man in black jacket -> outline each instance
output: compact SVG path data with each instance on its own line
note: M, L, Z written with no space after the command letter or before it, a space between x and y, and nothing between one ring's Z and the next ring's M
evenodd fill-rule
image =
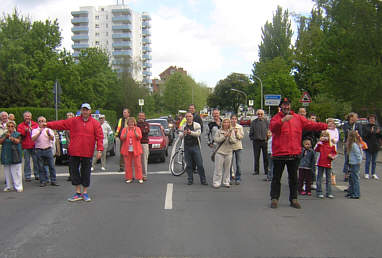
M258 117L254 120L253 120L251 124L249 136L253 143L254 159L254 170L253 175L259 175L259 163L260 153L262 150L263 158L264 174L268 174L268 163L267 138L267 134L269 126L269 122L265 119L264 114L264 110L259 109L256 113Z

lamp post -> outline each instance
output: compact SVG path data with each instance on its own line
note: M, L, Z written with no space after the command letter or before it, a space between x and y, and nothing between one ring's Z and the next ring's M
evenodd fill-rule
M243 94L245 97L245 105L248 105L247 100L247 94L243 91L235 89L231 89L229 90L233 91Z
M261 91L261 109L263 109L263 88L261 79L257 76L252 74L253 78L255 78L259 80L260 81Z

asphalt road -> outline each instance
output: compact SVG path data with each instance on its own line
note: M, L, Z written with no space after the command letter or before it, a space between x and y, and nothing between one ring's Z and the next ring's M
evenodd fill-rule
M289 207L286 172L283 177L282 194L279 209L269 209L269 183L262 181L264 175L256 176L251 175L253 168L252 147L247 135L244 142L243 176L241 185L228 188L214 189L210 186L202 186L196 176L192 186L186 185L186 176L176 177L168 174L168 159L163 163L149 163L149 180L142 185L137 183L129 184L124 183L122 174L117 173L119 156L108 158L107 173L101 173L98 169L93 173L90 194L94 201L88 203L82 202L70 203L65 200L75 192L73 188L66 180L67 167L57 166L59 187L40 188L37 182L25 184L25 192L0 193L0 257L382 257L382 248L379 242L382 237L382 224L381 181L361 179L361 200L350 200L345 198L343 190L347 184L338 179L338 186L333 189L336 198L320 200L315 197L299 197L303 209L297 210ZM213 168L208 147L203 143L203 158L208 181L211 183ZM343 159L341 155L334 163L334 169L342 177L341 171ZM381 172L382 166L378 163L376 171Z

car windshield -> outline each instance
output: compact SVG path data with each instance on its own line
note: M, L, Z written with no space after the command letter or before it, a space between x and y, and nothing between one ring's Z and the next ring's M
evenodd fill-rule
M147 122L152 123L160 123L165 129L168 128L168 124L167 120L161 119L148 119Z
M161 134L160 127L156 126L150 126L150 130L148 136L152 136L156 137L161 136Z

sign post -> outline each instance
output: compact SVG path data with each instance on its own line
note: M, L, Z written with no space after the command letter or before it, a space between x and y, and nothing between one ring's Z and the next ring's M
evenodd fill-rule
M248 105L252 107L254 103L254 101L252 100L247 101L249 102Z
M144 99L139 99L139 105L141 109L141 113L142 111L142 106L144 106Z

